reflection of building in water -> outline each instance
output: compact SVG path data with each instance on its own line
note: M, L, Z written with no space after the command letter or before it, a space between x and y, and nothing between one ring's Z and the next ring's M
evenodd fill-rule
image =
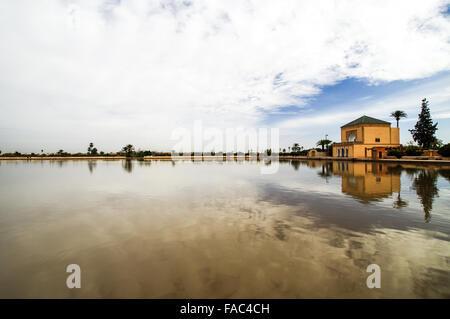
M333 162L333 173L342 176L342 192L366 201L375 200L391 196L394 192L399 194L401 185L400 178L400 173L389 170L386 164L371 162L346 162Z

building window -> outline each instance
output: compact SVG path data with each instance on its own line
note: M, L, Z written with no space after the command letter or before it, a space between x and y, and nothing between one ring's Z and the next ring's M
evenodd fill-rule
M337 156L340 157L340 149L337 149Z
M380 138L375 138L375 142L380 142Z
M354 142L356 140L356 136L353 132L349 134L348 137L347 141L350 142Z
M345 153L346 155L344 156L348 157L348 149L345 149Z
M341 151L341 156L344 157L345 156L344 153L344 148L342 148Z

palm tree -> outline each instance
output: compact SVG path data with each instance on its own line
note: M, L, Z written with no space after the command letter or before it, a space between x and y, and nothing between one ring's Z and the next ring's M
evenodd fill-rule
M87 154L90 155L92 150L94 146L95 145L91 142L90 144L89 142L89 146L87 150Z
M327 146L328 149L328 145L333 141L326 139L322 139L320 140L316 143L317 146L321 146L322 148L322 150L324 150L324 146Z
M390 114L390 116L395 118L397 123L397 129L399 126L399 121L401 118L405 118L407 117L407 113L403 111L399 110L397 110L395 111Z
M125 152L127 157L130 157L131 155L134 151L134 146L130 144L129 144L125 146L124 146L122 150L124 152Z
M299 152L303 149L302 148L299 144L300 143L294 143L291 149L292 149L293 152Z

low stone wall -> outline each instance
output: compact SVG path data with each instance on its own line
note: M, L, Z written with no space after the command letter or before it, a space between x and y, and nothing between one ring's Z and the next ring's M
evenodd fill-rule
M421 155L423 156L402 156L401 159L405 159L410 160L410 159L421 160L448 160L448 158L444 158L440 156L425 156Z

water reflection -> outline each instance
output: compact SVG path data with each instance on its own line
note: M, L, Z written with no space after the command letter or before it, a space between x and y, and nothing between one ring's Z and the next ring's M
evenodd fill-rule
M343 162L325 162L312 161L307 163L308 168L317 168L320 164L320 169L317 174L328 183L332 176L341 176L341 192L349 195L363 203L378 202L391 197L394 199L392 207L398 209L408 207L408 201L401 197L401 177L403 171L412 180L411 189L415 191L423 209L425 222L430 222L434 198L440 195L437 183L438 176L441 176L450 181L450 170L437 167L424 167L420 168L416 167L382 163L341 161ZM292 162L291 164L297 171L301 164Z
M401 166L366 162L287 161L280 164L277 174L261 175L258 162L192 162L188 160L174 163L167 161L97 161L87 168L84 161L73 161L59 170L57 162L1 163L0 175L5 183L0 183L0 297L171 298L284 298L347 297L354 298L405 297L450 297L449 245L450 239L450 220L447 211L450 204L448 172L438 167ZM66 278L65 265L79 262L86 275L84 288L70 291L64 285ZM367 277L366 266L372 263L380 264L383 272L382 290L367 289L365 282ZM426 221L433 214L432 222L423 223L422 210L429 212Z
M364 202L379 201L380 199L389 197L394 193L400 193L401 184L400 179L401 174L395 171L389 170L386 165L369 162L350 162L333 162L333 170L334 174L342 176L342 192L350 195L359 200Z
M448 181L450 182L450 169L441 169L440 171L439 169L439 174L443 177Z
M89 160L87 163L88 167L90 173L92 174L97 165L97 163L98 162L94 161Z
M132 173L133 169L133 160L127 159L122 161L122 166L125 171L129 173Z
M324 163L322 166L321 171L317 174L322 178L324 178L327 183L328 183L330 179L333 175L333 164L331 163Z
M424 170L420 170L415 176L413 181L412 188L416 191L417 195L420 199L425 215L424 218L427 223L431 220L431 213L433 205L433 201L434 197L438 196L437 179L438 175L437 171Z
M408 206L408 202L402 199L401 196L401 192L399 191L397 195L397 197L393 204L393 207L397 209L401 209Z

